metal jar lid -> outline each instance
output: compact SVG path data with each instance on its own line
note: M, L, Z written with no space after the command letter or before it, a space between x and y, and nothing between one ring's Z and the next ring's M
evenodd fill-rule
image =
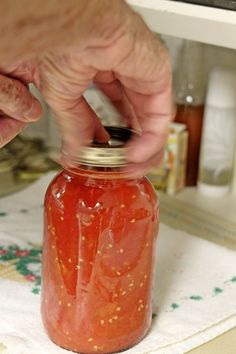
M133 134L137 134L130 129L126 127L120 127L106 126L104 127L110 135L110 140L106 143L101 143L94 141L89 147L84 147L79 157L79 161L81 164L90 165L98 167L119 167L123 166L127 164L125 153L125 145Z

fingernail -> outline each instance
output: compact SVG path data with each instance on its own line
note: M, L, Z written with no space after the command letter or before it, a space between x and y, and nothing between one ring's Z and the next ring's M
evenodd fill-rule
M43 114L43 110L40 103L35 99L34 99L31 107L29 111L28 112L24 114L24 117L28 119L33 119L38 118Z

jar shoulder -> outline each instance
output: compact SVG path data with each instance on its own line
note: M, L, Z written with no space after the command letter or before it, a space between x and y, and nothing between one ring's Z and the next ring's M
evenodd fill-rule
M88 201L92 198L93 200L104 199L104 201L108 202L108 198L115 204L127 200L129 205L139 202L151 201L154 206L158 206L158 201L157 194L151 182L145 177L133 179L127 178L128 179L96 178L92 177L75 175L67 172L66 170L61 170L54 178L49 185L47 190L45 199L50 201L52 196L57 199L65 195L72 200L83 199Z

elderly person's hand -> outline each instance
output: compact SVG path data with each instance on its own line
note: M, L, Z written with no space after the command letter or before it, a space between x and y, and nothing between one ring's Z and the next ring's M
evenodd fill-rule
M167 51L162 43L147 27L141 18L122 0L116 1L102 0L98 2L87 2L84 10L80 16L78 35L67 39L66 45L57 47L40 56L38 59L24 64L22 68L29 68L30 75L53 110L60 128L63 140L63 163L68 165L73 164L80 152L81 146L89 143L95 137L101 141L109 139L98 118L89 106L83 96L85 90L93 81L105 93L120 112L129 126L140 131L142 135L130 142L127 157L134 174L141 174L153 165L157 165L162 159L163 148L167 137L169 123L174 114L171 90L171 66ZM17 74L13 67L8 67L8 73L19 78L19 66Z
M63 136L63 152L68 164L72 163L79 152L81 145L88 143L95 135L97 139L106 140L107 136L98 119L83 97L83 92L92 81L108 96L127 122L132 128L141 130L141 136L130 142L127 157L129 162L133 165L134 173L142 174L152 165L157 165L162 159L163 148L168 134L168 127L174 113L171 91L171 66L167 51L159 39L147 28L142 19L125 4L120 5L120 19L114 28L112 14L104 18L101 24L96 19L98 33L100 28L109 28L110 33L108 37L106 31L94 41L94 37L88 38L83 49L71 48L61 55L50 52L40 63L40 86L43 94L55 113Z
M24 80L24 75L22 75L20 80L6 76L5 74L0 74L0 147L6 144L20 132L25 127L27 123L32 122L38 119L42 114L42 109L40 104L29 91L27 84L27 76Z

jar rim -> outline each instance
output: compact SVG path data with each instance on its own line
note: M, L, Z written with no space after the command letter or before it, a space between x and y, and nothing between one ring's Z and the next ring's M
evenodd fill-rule
M127 143L133 135L138 135L137 132L127 127L115 126L103 126L111 137L107 143L101 143L94 140L91 145L83 147L80 154L78 158L78 163L85 165L90 165L96 167L120 167L124 166L128 164L126 157L126 145Z

